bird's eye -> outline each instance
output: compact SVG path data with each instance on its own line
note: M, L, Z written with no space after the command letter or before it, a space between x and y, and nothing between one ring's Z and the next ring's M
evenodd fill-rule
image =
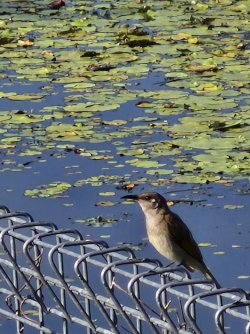
M147 196L146 195L145 200L149 200L149 196Z

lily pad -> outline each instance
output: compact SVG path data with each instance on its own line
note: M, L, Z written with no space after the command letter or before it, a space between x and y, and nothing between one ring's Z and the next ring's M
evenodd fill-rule
M38 188L27 190L24 193L25 196L29 196L33 198L37 198L42 197L42 198L47 197L57 197L62 194L66 192L70 187L71 189L71 184L65 182L61 182L57 181L50 184L44 185L43 185Z

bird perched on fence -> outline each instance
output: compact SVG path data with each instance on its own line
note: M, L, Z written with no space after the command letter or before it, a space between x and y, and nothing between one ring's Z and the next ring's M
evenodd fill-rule
M164 197L157 193L153 192L148 192L146 193L142 193L138 195L128 195L121 198L132 200L139 204L145 216L148 239L158 252L170 260L178 264L182 265L190 271L198 270L203 274L206 279L213 280L218 288L220 285L205 264L200 250L189 229L187 226L178 215L170 210Z

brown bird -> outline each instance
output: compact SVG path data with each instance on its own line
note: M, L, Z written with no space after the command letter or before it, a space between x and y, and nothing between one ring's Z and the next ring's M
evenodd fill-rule
M138 202L145 216L146 222L146 227L149 241L155 248L158 252L170 260L178 264L183 266L192 272L198 270L203 274L206 279L213 280L218 287L221 287L204 262L201 252L188 227L187 226L178 215L170 210L164 197L157 193L148 192L137 195L128 195L121 198L132 200Z

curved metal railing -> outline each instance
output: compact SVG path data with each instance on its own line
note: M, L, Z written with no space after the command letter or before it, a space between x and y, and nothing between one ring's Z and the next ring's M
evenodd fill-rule
M109 247L107 242L88 240L76 229L58 229L54 223L34 221L30 214L22 212L11 212L6 206L0 206L0 312L1 318L0 323L4 326L5 319L10 319L15 325L17 333L35 332L44 333L101 333L105 334L118 333L184 333L250 333L250 302L248 293L241 288L217 288L211 281L192 279L187 271L180 267L163 267L159 261L150 259L138 259L130 247Z

